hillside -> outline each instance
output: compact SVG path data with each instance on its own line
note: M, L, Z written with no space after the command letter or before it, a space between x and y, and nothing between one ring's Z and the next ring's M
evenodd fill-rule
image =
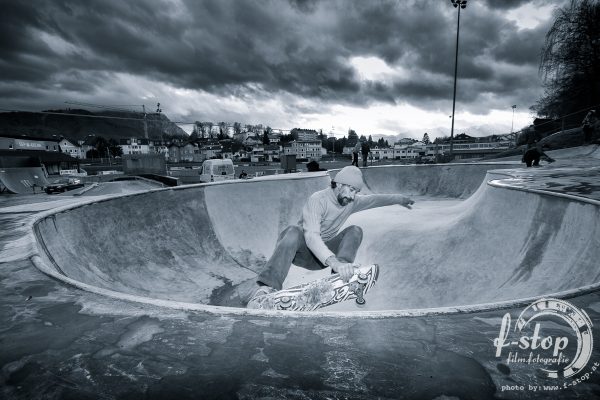
M12 112L0 113L0 134L21 134L30 136L49 137L53 135L62 136L74 141L83 140L90 134L107 138L120 139L135 137L144 138L143 114L135 112L123 112L107 111L94 113L86 110L71 110L50 110L46 113L24 112ZM184 138L188 136L182 129L168 119L164 114L147 114L148 138L153 139L162 139L166 140L176 137Z

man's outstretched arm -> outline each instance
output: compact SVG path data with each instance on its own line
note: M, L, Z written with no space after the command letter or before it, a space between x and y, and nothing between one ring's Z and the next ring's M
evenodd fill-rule
M355 204L355 211L360 211L368 209L392 205L400 205L409 209L411 209L414 202L411 198L398 194L374 194L370 195L357 195L354 200Z

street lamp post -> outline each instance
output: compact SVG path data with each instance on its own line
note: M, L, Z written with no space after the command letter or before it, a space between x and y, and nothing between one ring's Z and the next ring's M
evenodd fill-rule
M512 109L513 111L512 115L511 130L511 135L514 131L514 116L515 110L517 106L516 105L512 105Z
M450 140L450 158L453 159L453 145L454 131L455 109L456 98L457 78L457 72L458 52L459 42L460 20L460 10L466 8L467 4L467 0L450 0L452 4L458 11L457 25L456 46L455 60L454 81L453 101L452 114L452 122Z

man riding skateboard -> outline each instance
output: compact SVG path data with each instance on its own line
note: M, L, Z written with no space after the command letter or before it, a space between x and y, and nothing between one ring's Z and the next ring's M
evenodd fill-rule
M242 301L246 301L249 308L253 308L253 301L260 296L280 290L292 263L298 266L311 270L316 270L331 267L333 272L339 273L342 279L346 282L351 278L354 272L354 260L362 239L363 233L360 227L352 225L339 232L340 228L352 213L372 208L398 204L410 209L414 201L407 197L395 194L358 195L364 185L361 170L354 166L348 166L339 171L331 183L331 187L317 192L311 195L304 207L299 225L289 226L280 235L273 254L255 281L240 285Z

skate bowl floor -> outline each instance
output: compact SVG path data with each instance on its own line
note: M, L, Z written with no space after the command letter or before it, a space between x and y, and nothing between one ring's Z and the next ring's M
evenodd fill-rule
M494 163L374 167L363 169L366 193L402 193L416 200L412 211L396 205L356 213L345 223L360 225L365 235L355 261L365 264L376 263L380 265L379 281L367 297L367 305L358 312L369 315L463 312L514 305L547 295L566 297L596 288L600 273L598 262L600 254L599 210L598 201L526 189L518 178L519 163ZM128 300L174 308L206 310L219 313L252 313L256 311L221 306L220 295L242 281L255 277L273 251L279 233L288 226L298 222L303 204L312 193L328 187L331 177L326 173L277 175L269 178L153 190L72 205L42 214L33 227L40 252L33 260L38 268L61 281L92 292ZM284 287L323 276L328 270L309 273L293 266ZM352 301L324 309L325 313L356 314L357 310Z

